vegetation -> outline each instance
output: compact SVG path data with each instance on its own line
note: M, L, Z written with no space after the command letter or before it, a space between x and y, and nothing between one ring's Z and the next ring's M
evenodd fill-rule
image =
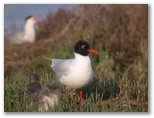
M12 103L12 96L18 92L20 88L27 85L28 75L32 72L38 73L40 75L42 84L46 84L52 82L56 83L57 86L62 89L64 88L56 79L53 71L50 66L51 62L42 58L42 56L47 56L53 58L73 58L73 47L76 41L82 39L90 43L91 47L99 51L99 56L94 55L90 55L95 74L94 79L88 86L83 89L83 97L84 99L82 107L79 107L78 102L78 98L79 90L74 91L74 102L72 102L67 89L64 89L64 93L60 95L59 105L53 110L49 108L49 111L72 112L128 112L148 112L148 5L79 5L77 10L69 11L60 8L55 14L49 12L42 23L38 24L37 33L37 41L33 44L26 43L19 45L12 45L5 42L4 47L4 76L5 74L4 83L4 111L9 112L13 111L17 112L22 111L39 111L34 104L34 106L30 105L27 101L23 101L21 107L21 102L17 99Z

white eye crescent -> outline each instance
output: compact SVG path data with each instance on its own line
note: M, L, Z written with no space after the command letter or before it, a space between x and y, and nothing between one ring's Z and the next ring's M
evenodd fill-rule
M82 45L82 49L85 49L86 46L84 45Z

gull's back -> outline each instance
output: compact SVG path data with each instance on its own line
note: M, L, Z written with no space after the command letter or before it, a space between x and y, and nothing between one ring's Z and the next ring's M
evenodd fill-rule
M64 59L52 59L52 63L51 67L52 67L55 73L58 80L63 76L65 76L69 71L72 64L74 60L75 59L68 59L62 60Z

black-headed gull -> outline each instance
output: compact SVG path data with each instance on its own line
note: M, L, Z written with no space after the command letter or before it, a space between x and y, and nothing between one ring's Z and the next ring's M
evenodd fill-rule
M38 19L38 15L33 15L35 16L30 16L26 17L25 22L24 28L24 32L13 32L5 33L5 37L6 41L7 41L13 44L21 44L27 42L31 43L35 42L35 30L34 25L37 21L38 22L42 21Z
M53 69L56 75L57 80L62 84L68 87L78 89L78 88L82 88L88 84L92 81L94 75L91 63L91 61L88 55L90 53L97 54L99 53L95 50L90 48L89 44L85 41L81 40L75 44L74 51L75 58L73 59L52 59L45 57L43 58L46 58L52 61L52 65L51 66ZM80 104L82 100L82 91L80 91Z

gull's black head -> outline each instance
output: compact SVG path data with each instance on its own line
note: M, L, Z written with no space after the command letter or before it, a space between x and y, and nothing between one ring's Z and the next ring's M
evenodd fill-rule
M33 17L31 14L29 17L28 15L25 19L25 22Z
M83 56L88 56L89 53L98 54L98 52L96 50L92 49L90 49L90 47L88 43L85 41L81 40L79 41L75 44L74 51L74 52L79 54Z
M88 49L89 51L90 47L88 43L85 41L81 40L79 41L75 44L74 51L76 53L80 54L84 56L88 56L89 52Z

